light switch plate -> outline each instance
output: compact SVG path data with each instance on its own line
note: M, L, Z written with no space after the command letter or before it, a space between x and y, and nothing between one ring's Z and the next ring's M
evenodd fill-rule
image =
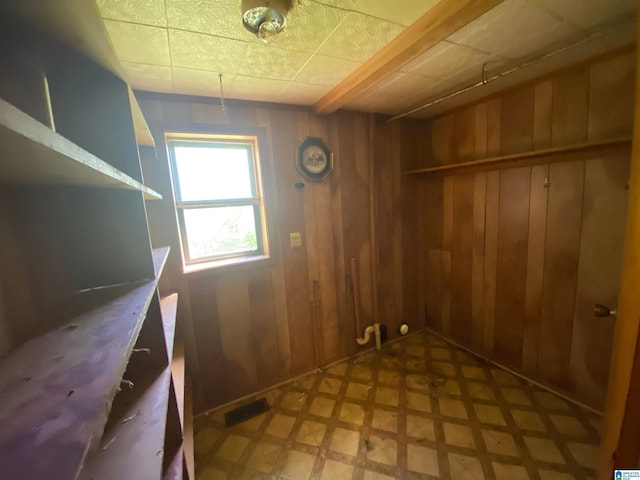
M290 234L290 244L291 248L300 248L302 245L302 240L301 233L299 232L293 232L291 233Z

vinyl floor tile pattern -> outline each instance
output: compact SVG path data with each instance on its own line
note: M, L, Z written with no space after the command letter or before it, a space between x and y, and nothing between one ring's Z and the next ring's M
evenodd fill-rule
M424 332L384 346L382 352L368 352L263 394L271 407L268 412L230 428L224 426L224 413L237 405L216 410L195 418L195 445L197 480L240 479L345 480L432 479L455 480L589 480L593 477L592 463L599 442L601 419L592 413L562 399L445 342L437 336Z

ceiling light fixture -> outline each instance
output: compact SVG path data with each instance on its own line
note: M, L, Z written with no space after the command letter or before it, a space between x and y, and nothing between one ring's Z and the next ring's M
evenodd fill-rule
M252 33L256 34L257 37L265 41L271 36L275 35L283 31L286 25L286 15L291 7L291 0L242 0L241 8L244 27Z

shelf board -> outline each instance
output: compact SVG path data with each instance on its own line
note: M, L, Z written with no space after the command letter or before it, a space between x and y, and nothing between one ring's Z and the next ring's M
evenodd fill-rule
M185 417L183 431L183 449L185 460L187 473L186 477L190 480L195 480L195 465L193 419L192 394L191 382L190 377L185 377L184 413Z
M88 452L98 444L132 350L157 286L157 278L142 284L90 292L91 304L95 305L100 297L107 300L74 317L64 325L42 336L25 343L0 361L0 470L6 478L45 478L66 479L75 478L84 462ZM165 248L154 252L154 259L160 270L169 251ZM86 303L86 299L80 298L77 303ZM114 299L114 290L119 293Z
M154 141L137 99L130 86L128 88L128 92L130 104L135 137L137 145L144 146L155 147Z
M171 364L174 348L176 329L177 308L178 294L175 293L162 298L160 302L161 313L168 359Z
M513 154L497 156L473 161L448 164L404 172L409 175L415 175L451 172L457 170L470 169L494 165L502 166L536 160L536 163L549 163L587 158L587 156L609 154L617 154L629 149L631 142L631 138L621 138L600 142L577 144L565 146L548 148Z
M160 277L166 265L166 264L170 250L170 246L164 246L153 250L152 254L153 258L154 270L156 278Z
M169 401L171 374L170 367L166 366L159 374L151 375L144 381L138 381L132 389L126 389L120 392L109 417L109 421L98 450L93 454L87 468L88 478L95 480L108 480L124 478L139 479L162 479L163 455L166 419Z
M162 199L161 195L88 152L0 98L0 154L2 158L0 165L0 183L46 184L91 187L118 188L139 191L143 193L146 199Z

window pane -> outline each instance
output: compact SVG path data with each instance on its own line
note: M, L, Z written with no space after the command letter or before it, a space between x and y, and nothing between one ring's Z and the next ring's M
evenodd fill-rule
M252 162L250 150L246 148L237 148L221 146L203 146L197 145L191 146L175 145L174 152L180 195L179 201L193 201L250 198L254 196L251 176Z
M203 258L249 251L254 251L258 248L253 206L235 206L231 207L183 209L185 226L187 234L188 247L191 260L195 260Z

